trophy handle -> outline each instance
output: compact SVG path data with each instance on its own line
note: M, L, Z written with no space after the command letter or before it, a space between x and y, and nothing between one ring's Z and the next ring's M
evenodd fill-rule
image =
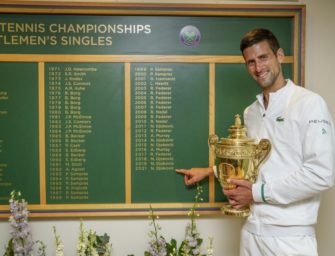
M271 144L269 140L267 139L261 139L261 140L257 146L257 150L258 162L255 168L257 170L260 165L265 159L269 154L271 150Z
M219 140L219 137L215 134L211 134L213 135L209 135L208 141L208 145L210 149L214 154L215 152L215 146Z

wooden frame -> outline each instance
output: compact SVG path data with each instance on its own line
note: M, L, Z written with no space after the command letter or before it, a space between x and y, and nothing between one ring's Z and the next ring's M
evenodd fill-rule
M209 129L210 133L215 133L215 119L214 115L215 109L215 64L221 63L244 63L243 57L236 55L223 56L213 55L156 55L92 54L77 54L73 55L65 54L53 54L35 53L29 54L7 53L0 53L0 62L31 62L38 63L39 77L39 95L44 95L44 75L45 62L90 62L109 63L118 62L125 63L125 73L124 77L125 83L125 154L126 158L125 165L126 190L125 203L115 204L82 204L78 205L70 204L47 204L46 194L45 147L45 100L43 96L39 96L39 147L40 189L40 205L29 205L33 217L60 217L83 216L141 216L147 214L148 203L132 203L131 192L131 168L130 157L131 153L130 114L130 63L208 63L210 76L209 81L210 90L209 97L210 106ZM23 2L2 1L0 5L0 14L8 14L85 15L96 15L147 16L162 16L171 17L175 16L224 17L291 17L294 21L294 33L292 55L285 57L285 63L293 64L293 79L297 84L304 85L305 25L305 5L262 5L210 4L149 4L127 3L99 3L89 2L85 3L69 2ZM153 208L161 215L177 215L184 214L193 203L152 203ZM215 201L214 179L210 178L209 187L209 202L201 203L199 209L204 214L219 214L221 203ZM2 205L0 209L0 217L8 217L8 206ZM214 161L213 155L209 155L209 164L213 165Z

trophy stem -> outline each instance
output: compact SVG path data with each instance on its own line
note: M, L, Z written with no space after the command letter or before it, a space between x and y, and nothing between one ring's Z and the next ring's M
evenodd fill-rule
M233 208L229 203L224 203L221 209L221 211L224 215L231 216L241 217L245 218L249 216L250 214L250 210L249 206L246 206L242 208L238 209Z

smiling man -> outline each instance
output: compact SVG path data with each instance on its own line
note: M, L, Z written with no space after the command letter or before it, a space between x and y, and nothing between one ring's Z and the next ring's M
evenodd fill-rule
M272 149L268 159L260 168L259 175L255 184L245 180L230 180L230 183L237 185L235 189L223 191L232 206L237 209L249 204L251 205L251 214L245 222L241 231L240 252L241 256L295 255L314 256L318 255L314 227L316 223L320 201L320 193L334 185L334 165L335 154L334 125L326 104L319 95L295 84L289 79L284 78L281 65L284 59L284 50L280 47L277 39L272 32L266 29L254 29L246 34L241 41L240 48L245 60L247 71L262 89L262 93L256 96L257 100L244 111L244 123L248 130L248 137L257 139L266 138L271 141ZM189 185L197 182L206 177L215 173L215 167L176 170L184 175L185 183Z
M285 80L282 72L281 65L284 59L284 52L282 48L277 48L280 46L273 42L273 46L270 46L270 41L262 41L258 43L246 48L243 52L243 54L246 64L249 73L262 89L263 90L264 102L266 108L269 100L269 92L275 92L287 84Z

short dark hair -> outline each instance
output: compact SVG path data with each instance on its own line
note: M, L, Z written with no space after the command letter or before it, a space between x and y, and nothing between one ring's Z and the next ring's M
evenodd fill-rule
M257 28L250 31L246 34L245 34L241 40L240 45L240 49L243 55L243 51L247 48L255 44L263 41L267 41L272 51L276 54L280 46L278 41L274 34L270 31L266 29L261 28Z

